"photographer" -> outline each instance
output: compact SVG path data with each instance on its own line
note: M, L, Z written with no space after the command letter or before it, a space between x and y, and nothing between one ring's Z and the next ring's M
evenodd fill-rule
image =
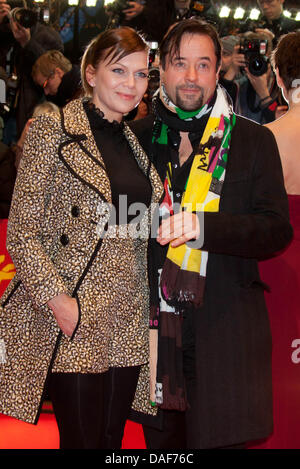
M219 78L219 83L226 89L232 100L234 109L235 111L237 107L238 93L238 85L235 80L239 74L240 66L235 64L236 56L235 51L235 47L239 44L240 40L238 36L230 35L221 38L222 48L222 57L221 68Z
M280 94L269 60L272 50L272 40L273 36L269 31L263 30L259 30L255 33L249 32L241 36L241 44L234 46L231 63L223 77L228 81L232 81L238 85L238 97L236 105L236 111L241 115L261 124L265 124L273 121L276 117L276 112L280 102ZM253 52L249 56L245 50L243 50L242 44L249 44L250 41ZM265 44L267 40L267 48L264 55L259 55L259 48ZM254 44L258 51L253 50Z
M48 99L58 106L63 107L72 100L80 97L82 93L80 68L77 64L73 64L59 51L54 50L52 51L47 51L37 59L32 69L32 76L35 83L43 88L45 95L50 97Z
M6 57L8 52L11 48L14 42L14 37L9 26L8 17L11 9L6 0L0 0L0 66L5 69L6 65Z
M109 7L109 9L113 8L116 12L116 6L127 3L130 8L121 9L123 15L121 20L122 24L125 24L141 31L146 35L146 39L150 41L160 42L170 26L174 23L193 16L199 16L208 21L212 22L216 25L218 20L218 16L211 0L196 1L192 0L140 0L135 2L122 0L116 0L115 5Z
M27 120L31 117L33 109L40 100L43 95L42 91L35 84L31 76L32 67L37 58L47 50L52 49L63 50L63 45L60 36L54 29L47 25L40 22L32 5L24 1L20 3L27 8L19 8L20 1L16 0L9 0L11 1L1 3L3 29L9 27L13 36L13 47L11 71L15 73L17 77L17 83L15 101L13 104L13 119L16 119L16 138L19 138ZM13 140L14 136L9 137ZM9 23L6 22L9 18Z
M110 3L105 6L106 13L108 17L108 28L112 28L120 26L128 26L140 31L141 31L145 34L146 30L146 26L147 8L145 12L146 3L151 5L153 1L149 0L138 0L134 1L128 0L116 0Z
M271 31L274 35L274 39L273 44L275 45L280 36L296 30L299 27L296 21L290 18L284 16L283 11L283 7L285 0L257 0L258 5L260 8L264 16L260 22L260 28L267 29Z

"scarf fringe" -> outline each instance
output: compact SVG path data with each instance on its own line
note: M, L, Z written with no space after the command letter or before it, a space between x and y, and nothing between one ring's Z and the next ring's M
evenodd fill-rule
M160 285L162 296L167 303L179 311L186 308L194 307L199 308L203 305L203 301L205 285L205 277L203 277L198 273L190 271L182 270L168 258L166 258L162 271Z

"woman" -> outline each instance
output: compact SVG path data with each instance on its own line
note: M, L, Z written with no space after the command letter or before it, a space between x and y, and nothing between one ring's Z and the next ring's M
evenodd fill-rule
M293 195L300 195L300 161L298 148L300 143L299 127L300 105L300 32L294 32L282 37L278 45L273 54L272 63L275 70L277 82L282 91L284 97L288 104L289 110L279 119L266 125L273 133L277 141L281 157L286 188L288 194Z
M146 264L148 229L151 202L156 203L161 196L162 187L157 174L126 123L122 122L123 116L139 104L148 85L148 49L143 39L131 28L105 31L89 44L82 61L82 80L87 98L71 101L58 116L46 115L36 118L30 128L18 174L8 227L7 245L18 274L4 295L0 312L0 344L4 358L0 367L0 412L32 423L37 422L45 390L49 392L58 424L61 448L120 448L125 423L134 397L141 366L148 362L148 294ZM125 219L133 204L143 208L137 219Z
M269 448L280 447L284 449L299 447L299 436L295 430L298 425L300 413L299 398L299 371L293 358L294 344L300 336L299 305L300 275L299 269L300 261L300 156L299 152L300 142L299 126L300 116L300 32L294 32L282 37L273 55L272 60L278 83L288 104L288 112L279 119L267 125L276 138L281 158L285 185L288 195L291 221L294 231L294 237L292 242L286 250L277 257L261 263L260 268L262 279L270 285L271 293L266 295L266 299L271 321L273 340L273 371L274 393L274 433L271 439L265 444Z

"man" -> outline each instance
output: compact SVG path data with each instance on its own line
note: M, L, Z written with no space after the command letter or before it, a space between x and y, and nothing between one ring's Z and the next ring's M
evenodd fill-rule
M235 60L235 52L237 48L240 41L239 37L231 35L227 36L221 38L222 48L222 60L220 72L220 82L226 90L230 96L233 102L234 110L236 110L238 99L238 84L234 80L240 72L240 66L236 66Z
M39 57L33 66L32 73L33 78L36 84L42 87L46 96L59 107L63 107L70 101L80 96L82 94L80 68L75 63L74 65L59 51L54 50L52 51L48 51Z
M160 211L163 218L156 239L151 240L149 275L151 291L151 349L150 366L156 382L156 392L151 394L151 399L159 412L143 426L147 445L150 449L198 448L202 449L235 447L268 436L272 431L271 337L264 297L264 285L259 276L257 261L284 248L292 237L292 229L289 223L287 201L278 151L273 135L265 128L234 114L225 91L217 85L221 62L221 44L214 28L195 19L189 19L176 24L166 35L160 47L161 67L161 90L154 104L154 116L131 124L147 154L151 155L164 184L165 192ZM158 350L152 347L158 337ZM157 352L157 365L152 366Z
M147 0L145 5L139 5L137 10L136 8L132 9L139 15L125 23L124 23L142 31L146 36L147 40L160 42L170 26L175 22L195 16L200 16L205 19L216 24L219 20L216 9L210 0L199 1L185 0ZM137 2L129 2L130 5Z
M52 49L63 50L63 45L59 35L54 29L47 25L37 22L32 27L28 28L23 27L20 23L10 16L10 6L6 2L0 1L0 22L2 22L2 27L7 31L9 27L13 36L13 64L12 68L18 79L16 107L17 138L19 138L28 120L31 116L34 108L38 103L41 98L41 93L34 83L31 76L31 70L36 59L46 51ZM9 17L9 23L6 22ZM0 30L4 33L0 27Z
M265 124L274 121L278 107L280 108L281 98L280 100L281 93L277 85L275 76L269 62L266 62L266 66L259 75L254 74L243 52L241 52L240 45L236 45L233 51L231 63L225 74L221 73L221 83L232 96L231 88L235 85L238 86L237 98L235 101L235 109L237 113L254 121L261 124ZM273 35L267 30L257 28L256 32L247 32L239 40L256 41L267 41L265 56L269 60L272 53L272 39ZM223 48L223 56L226 49L226 44ZM224 40L222 37L222 42L224 46Z
M275 36L275 43L279 38L280 36L289 32L295 31L299 27L296 21L283 15L283 10L284 0L257 0L258 5L260 8L264 16L262 19L263 23L261 26L262 28L266 28L273 32Z

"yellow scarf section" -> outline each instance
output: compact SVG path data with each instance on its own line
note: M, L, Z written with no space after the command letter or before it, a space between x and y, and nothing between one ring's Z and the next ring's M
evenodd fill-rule
M206 154L196 154L194 158L187 185L181 204L182 210L189 212L202 211L215 212L219 212L219 203L220 199L219 195L209 192L212 180L212 172L207 171L211 156L214 150L213 147L210 151L204 152ZM175 248L169 246L167 254L167 258L177 265L182 269L201 274L201 266L203 255L201 249L193 249L184 244ZM203 135L200 144L205 144L209 139L212 133L216 131L219 127L221 119L220 117L210 117L208 121ZM207 256L204 256L203 262L206 262Z

